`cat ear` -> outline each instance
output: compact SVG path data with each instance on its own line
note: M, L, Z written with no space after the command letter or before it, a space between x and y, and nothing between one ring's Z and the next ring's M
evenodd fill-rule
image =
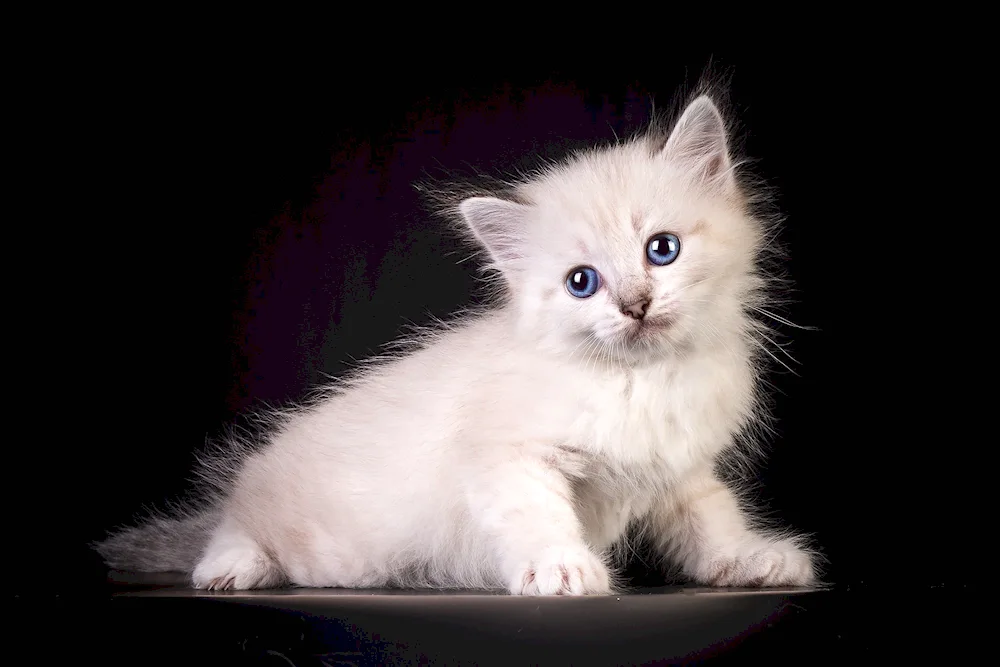
M528 207L513 202L491 197L472 197L461 202L459 209L466 223L480 243L487 249L495 262L500 265L519 259L522 255L524 222Z
M680 164L700 182L706 185L723 188L732 188L735 184L727 142L725 123L717 107L707 95L702 95L688 105L669 137L662 151L662 155L667 159Z

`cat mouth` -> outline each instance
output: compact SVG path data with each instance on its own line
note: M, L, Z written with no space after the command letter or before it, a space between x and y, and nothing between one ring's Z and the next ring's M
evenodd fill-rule
M646 318L642 320L636 320L624 330L623 335L629 343L646 343L657 337L672 326L675 320L671 317L666 315L663 315L652 318Z
M675 321L675 317L667 314L664 314L646 318L638 322L642 328L665 329L673 325Z

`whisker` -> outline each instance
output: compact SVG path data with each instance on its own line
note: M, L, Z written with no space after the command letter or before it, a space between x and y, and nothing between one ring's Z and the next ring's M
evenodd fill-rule
M767 346L751 336L749 339L772 358L795 376L799 377L799 374L797 373L783 361L771 352L767 347Z
M588 342L595 337L595 333L591 332L583 339L577 345L570 353L570 356L573 356L576 352L583 344Z
M674 292L673 293L674 295L681 294L688 289L692 288L707 282L711 278L706 278L689 284L682 287Z
M758 312L777 321L782 324L803 330L818 331L818 327L799 325L794 323L787 319L756 306L750 306L753 310Z
M800 362L796 359L789 353L785 350L783 346L777 343L761 331L757 331L756 333L772 344L793 362L800 365Z

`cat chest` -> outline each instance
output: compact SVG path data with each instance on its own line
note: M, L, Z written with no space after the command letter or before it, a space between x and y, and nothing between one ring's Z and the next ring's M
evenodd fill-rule
M576 437L581 438L591 450L609 458L618 465L647 469L662 468L664 475L677 476L712 459L732 442L734 434L741 428L747 412L750 393L741 372L723 373L708 363L683 371L631 372L608 378L584 399L586 408L578 421Z

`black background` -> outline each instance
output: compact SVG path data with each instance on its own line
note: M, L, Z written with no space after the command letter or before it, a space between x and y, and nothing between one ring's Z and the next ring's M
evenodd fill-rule
M25 307L12 363L27 365L30 375L21 387L29 427L12 438L13 515L21 589L67 593L103 582L103 570L85 543L182 493L196 450L253 406L299 400L311 386L398 335L406 324L446 315L474 298L474 270L421 203L412 181L447 171L500 173L593 140L605 141L643 127L652 101L666 109L680 86L694 84L708 63L731 76L731 100L753 168L778 189L797 301L787 309L790 319L819 331L791 331L797 374L776 373L778 432L760 478L770 508L791 526L813 534L828 558L827 580L843 585L963 586L979 574L975 463L982 440L967 418L981 399L952 373L971 364L972 341L958 330L962 307L948 301L954 231L973 217L951 199L956 164L939 156L953 137L946 126L961 117L938 82L953 73L924 46L831 43L750 49L669 47L649 55L582 58L560 68L536 64L486 64L459 52L432 57L412 51L403 70L366 57L347 63L335 52L296 59L175 51L135 61L118 52L84 63L69 59L49 94L28 169L34 188L15 198L23 207L11 261L28 260L10 291Z

